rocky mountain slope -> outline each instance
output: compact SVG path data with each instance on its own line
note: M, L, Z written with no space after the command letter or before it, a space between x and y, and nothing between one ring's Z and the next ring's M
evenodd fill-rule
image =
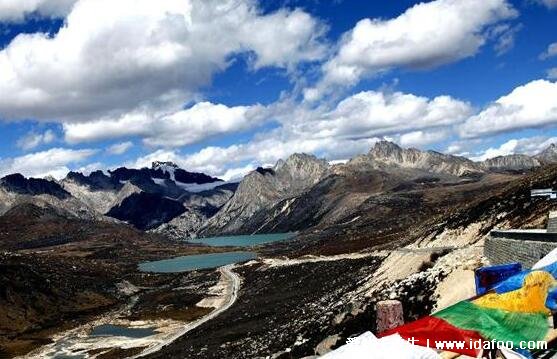
M266 210L281 201L298 196L313 186L327 174L329 167L326 161L318 159L314 156L303 154L294 154L285 160L281 160L272 168L265 169L259 168L244 177L234 195L219 211L215 216L211 217L201 229L199 233L204 236L214 234L250 233L253 227L246 226L246 222L257 212Z
M151 193L145 192L139 192L133 194L126 198L118 205L110 209L106 215L129 223L140 229L145 230L157 227L162 224L171 220L187 210L180 202L166 197Z
M73 196L94 209L100 214L104 214L126 197L140 190L132 184L123 184L116 180L106 175L101 171L95 171L87 176L77 172L69 172L65 179L60 182L61 186L69 193Z
M70 194L66 191L57 183L46 179L26 178L20 174L13 174L4 177L0 181L0 185L7 191L23 195L28 195L32 196L39 195L49 195L61 200L69 198Z

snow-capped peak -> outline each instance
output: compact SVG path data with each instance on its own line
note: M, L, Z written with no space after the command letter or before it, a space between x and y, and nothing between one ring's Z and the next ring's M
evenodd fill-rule
M175 181L175 170L180 168L179 167L179 166L172 162L168 161L156 161L152 163L152 169L155 170L161 170L164 172L169 174L171 180Z

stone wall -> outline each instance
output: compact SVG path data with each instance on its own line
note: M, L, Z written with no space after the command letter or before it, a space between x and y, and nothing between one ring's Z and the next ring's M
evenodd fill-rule
M525 231L523 237L520 232L507 233L503 231L492 231L485 241L484 254L492 265L516 262L522 263L523 268L529 268L553 249L557 248L557 241L554 236L549 235L545 236L539 233L533 234Z

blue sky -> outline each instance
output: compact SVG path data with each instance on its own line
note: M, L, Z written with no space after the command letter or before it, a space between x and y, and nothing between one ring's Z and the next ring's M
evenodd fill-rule
M535 153L557 139L557 2L553 0L492 0L378 1L162 0L155 3L148 0L41 0L0 6L0 174L18 171L30 176L62 176L69 170L148 165L153 160L172 160L184 167L231 179L259 165L268 165L294 152L310 152L332 160L345 159L368 150L377 139L387 138L405 146L442 151L478 159L514 153Z

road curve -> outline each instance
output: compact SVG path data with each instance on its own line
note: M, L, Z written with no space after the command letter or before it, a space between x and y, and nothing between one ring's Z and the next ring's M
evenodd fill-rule
M238 298L238 295L241 284L241 279L239 275L233 271L234 264L219 267L219 271L228 282L229 288L230 289L225 292L228 293L228 297L224 304L207 315L195 321L186 324L183 329L174 334L173 336L164 341L146 349L140 354L131 358L140 358L157 352L173 342L190 331L211 320L230 308Z

